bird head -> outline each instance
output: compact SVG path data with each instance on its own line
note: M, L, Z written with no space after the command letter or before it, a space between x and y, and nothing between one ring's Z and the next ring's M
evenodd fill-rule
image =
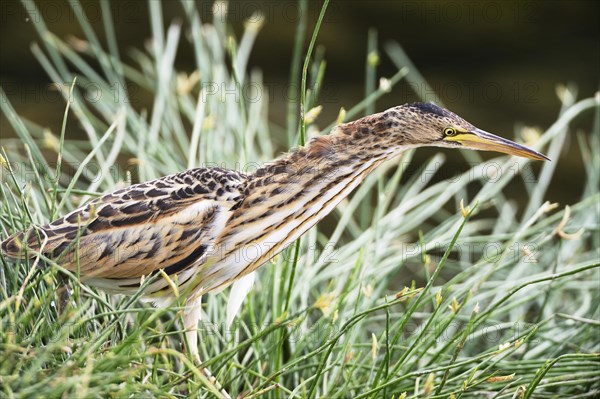
M514 142L492 134L476 127L457 115L443 108L431 103L412 103L392 108L378 115L381 124L396 132L397 144L412 146L433 146L479 150L494 151L537 160L550 160L545 155Z

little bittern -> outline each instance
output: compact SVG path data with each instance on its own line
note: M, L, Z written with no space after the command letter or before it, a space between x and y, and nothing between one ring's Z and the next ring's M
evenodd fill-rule
M138 290L142 280L163 270L187 297L184 319L190 352L197 357L197 326L200 319L200 298L204 293L222 289L233 283L228 312L228 322L237 311L253 280L253 272L295 240L326 215L381 163L398 156L408 149L425 146L490 150L540 160L549 159L542 154L479 129L447 110L430 103L413 103L395 107L386 111L336 126L329 135L314 138L307 144L249 174L218 168L197 168L121 189L105 195L42 227L32 227L5 240L1 246L3 253L10 259L23 259L41 254L54 259L69 271L78 268L81 278L88 284L113 293L132 294ZM145 297L161 305L173 301L174 291L166 278L158 278L146 288Z

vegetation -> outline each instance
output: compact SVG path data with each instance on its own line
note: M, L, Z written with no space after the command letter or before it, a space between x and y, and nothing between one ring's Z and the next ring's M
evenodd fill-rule
M468 171L439 182L431 181L444 165L444 154L435 155L424 165L413 165L411 151L399 162L384 165L339 206L328 225L315 228L260 270L255 286L231 328L225 326L226 292L207 296L200 351L207 366L232 396L257 397L335 398L474 397L506 398L595 397L600 394L599 250L600 110L597 98L577 101L567 88L561 94L563 108L555 123L544 132L528 130L523 137L553 158L535 174L527 159L500 157L483 163L477 153L463 153L472 166ZM246 69L260 21L248 22L241 38L235 38L223 18L202 22L192 2L181 2L184 23L164 27L159 2L149 2L152 40L144 50L134 49L122 56L106 1L100 2L106 38L100 39L75 1L72 7L86 38L66 41L48 32L41 18L32 18L41 40L32 52L54 82L72 82L71 87L59 87L66 103L62 129L57 135L16 114L3 90L0 108L18 138L2 140L0 200L1 239L34 223L44 224L104 192L192 167L216 165L250 171L320 130L315 122L326 64L321 53L312 51L319 28L315 21L299 20L291 87L302 87L302 104L290 103L287 128L276 126L267 120L269 99L258 72ZM0 258L0 387L1 397L213 397L200 371L181 350L181 303L163 311L132 297L111 296L81 284L76 275L46 258L13 264ZM569 206L544 202L571 121L590 109L596 114L592 134L576 135L586 166L580 201ZM349 120L375 108L374 102L402 79L420 79L405 67L411 64L398 46L389 46L387 55L398 62L398 73L376 86L376 36L371 35L365 100L339 115L339 120ZM194 72L176 71L174 61L179 42L190 41L197 63ZM148 109L137 109L128 99L133 86L150 98ZM508 183L522 187L530 201L520 208L511 199ZM303 62L302 26L314 31ZM68 132L76 124L87 133L87 140L74 140ZM64 310L57 310L67 284L72 292ZM324 135L336 121L328 121L321 131ZM26 0L26 9L35 13L35 5Z

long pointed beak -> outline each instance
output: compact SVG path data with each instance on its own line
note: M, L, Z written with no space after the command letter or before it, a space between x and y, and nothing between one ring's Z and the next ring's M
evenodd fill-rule
M538 160L551 160L546 156L536 151L511 141L479 129L474 129L472 132L460 132L454 136L447 137L443 140L457 142L463 145L464 147L473 149L499 152L522 157Z

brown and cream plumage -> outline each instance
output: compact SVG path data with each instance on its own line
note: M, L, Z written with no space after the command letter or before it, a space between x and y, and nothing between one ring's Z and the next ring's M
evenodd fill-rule
M332 210L344 198L377 166L411 148L429 146L491 150L537 159L547 159L544 155L481 130L452 113L433 104L416 103L399 106L334 128L331 134L313 139L305 146L297 149L251 174L216 168L191 170L121 189L90 202L52 223L15 234L2 243L2 251L8 258L19 259L41 253L56 260L66 269L75 270L79 263L81 279L89 284L113 293L132 294L139 289L141 278L151 276L163 269L188 297L188 305L184 320L192 354L197 355L196 327L200 318L199 301L204 293L224 288L235 282L228 319L235 313L251 284L254 271L300 236ZM159 303L169 303L173 298L173 291L165 279L159 278L145 290L145 297Z

